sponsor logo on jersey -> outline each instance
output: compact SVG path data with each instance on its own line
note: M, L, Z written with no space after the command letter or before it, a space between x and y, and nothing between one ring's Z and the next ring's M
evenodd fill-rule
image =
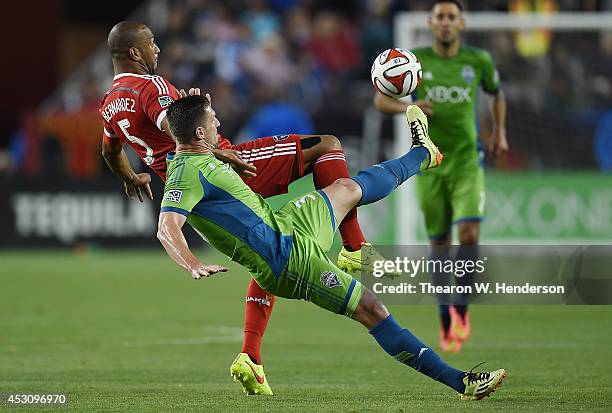
M170 202L179 203L182 197L182 190L168 190L164 195L164 200Z
M174 101L172 97L165 95L163 96L158 97L158 101L161 107L164 108L165 108L171 105Z
M271 306L271 305L268 294L267 296L266 294L265 298L263 298L248 296L246 298L246 302L253 302L257 303L261 305L265 305L269 307Z
M471 102L470 89L469 87L452 86L451 87L443 86L437 86L429 87L425 86L426 96L426 100L438 103L454 103L454 104L467 102Z
M289 138L289 135L274 135L272 137L275 142L280 142L285 140Z
M329 271L325 271L321 273L320 279L321 283L325 285L327 288L331 288L335 287L340 286L342 285L338 278L337 274L335 272Z
M467 84L470 84L475 80L476 76L473 66L467 65L463 67L461 71L461 75L464 80Z

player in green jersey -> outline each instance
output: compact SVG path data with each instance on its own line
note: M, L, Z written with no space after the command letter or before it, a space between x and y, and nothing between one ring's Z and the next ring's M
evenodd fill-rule
M445 163L439 168L425 172L417 179L417 192L421 208L424 215L427 233L436 255L448 258L451 241L451 226L456 223L458 228L459 247L456 259L477 260L480 225L485 209L483 154L479 145L476 108L479 89L492 96L491 110L493 122L493 132L487 141L489 153L495 156L508 150L505 125L506 107L504 95L499 86L499 77L491 57L486 51L460 43L460 33L464 28L463 7L460 1L434 1L429 23L433 36L433 46L411 50L421 62L423 72L421 82L412 99L427 115L429 120L429 133L445 156ZM441 323L440 334L440 346L443 351L459 351L462 343L469 338L471 327L467 310L468 298L465 294L454 297L438 296ZM409 103L392 99L378 93L374 99L375 106L385 113L402 113ZM447 285L453 278L448 274L434 274L434 282ZM473 272L455 280L461 285L470 285L473 281Z
M250 189L230 166L216 159L212 153L218 142L217 133L218 121L208 99L197 95L180 99L170 105L167 114L171 132L178 142L176 154L168 157L168 174L159 220L158 237L171 258L196 279L227 270L224 266L202 263L191 253L181 230L186 221L208 238L211 245L249 270L255 280L263 289L280 297L306 300L330 311L351 317L365 326L383 349L397 360L459 392L462 399L481 399L496 390L505 375L504 369L478 373L457 370L443 362L438 355L406 329L401 328L374 294L346 272L339 269L327 256L338 223L353 208L380 200L412 176L423 170L438 167L443 157L427 134L427 118L417 106L410 106L406 113L413 137L412 149L402 157L384 162L360 172L356 177L338 179L331 185L292 201L275 213L264 199ZM254 371L260 383L266 380L261 371Z

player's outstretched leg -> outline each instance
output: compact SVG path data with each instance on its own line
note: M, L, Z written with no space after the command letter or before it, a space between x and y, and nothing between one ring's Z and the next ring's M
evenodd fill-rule
M441 164L443 156L428 135L428 125L426 116L418 106L410 105L406 111L406 115L410 128L413 141L411 149L404 155L399 158L386 161L359 172L357 176L351 178L362 188L362 197L357 205L363 205L375 202L385 197L396 188L411 177L423 170L434 168Z
M312 171L315 189L322 189L334 183L337 179L350 177L348 168L340 140L332 135L323 135L319 136L303 135L300 140L305 171ZM338 256L337 263L338 267L347 272L362 271L362 257L368 257L374 260L384 259L380 254L371 244L367 243L359 224L357 214L357 208L349 211L341 222L338 229L342 239L342 246ZM394 276L393 272L387 275Z
M406 112L407 119L410 126L413 140L411 149L404 155L396 159L389 160L360 171L356 176L349 179L338 179L331 185L323 189L331 204L336 219L342 220L347 213L357 206L373 203L384 198L404 182L421 171L436 167L441 163L443 156L429 137L428 132L427 119L423 112L416 105L410 105Z
M427 118L419 107L412 105L407 108L406 114L411 130L413 141L411 149L404 155L396 159L389 160L360 171L356 176L349 179L338 179L331 185L323 189L331 204L336 219L342 220L347 213L357 206L373 203L384 198L400 185L411 177L423 170L437 167L442 161L443 156L429 137L428 133Z
M305 169L312 170L313 178L313 182L316 189L322 189L332 184L336 179L343 178L349 178L350 175L340 140L336 137L332 135L322 135L320 136L305 136L300 141L303 153L303 158ZM366 241L357 219L357 211L354 209L345 216L338 228L342 239L343 248L349 251L358 251L363 243Z
M364 325L380 346L396 360L411 367L417 371L457 391L461 396L461 400L479 400L489 395L499 387L506 374L504 368L493 371L473 372L473 369L468 372L458 370L448 365L428 346L423 343L408 330L402 328L384 306L371 291L364 288L363 295L357 307L352 314L352 318Z

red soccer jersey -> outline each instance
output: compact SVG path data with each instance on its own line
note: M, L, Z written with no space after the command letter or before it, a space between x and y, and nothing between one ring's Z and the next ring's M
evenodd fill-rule
M232 148L232 144L231 143L228 139L224 138L219 134L218 135L218 143L217 148L225 150L226 149L230 149Z
M174 150L176 146L175 141L162 130L161 124L166 115L166 109L175 100L179 98L179 94L176 88L160 76L156 76L127 73L122 73L114 77L112 86L101 101L99 110L104 122L104 138L109 140L118 139L129 144L146 164L165 181L166 175L166 154Z

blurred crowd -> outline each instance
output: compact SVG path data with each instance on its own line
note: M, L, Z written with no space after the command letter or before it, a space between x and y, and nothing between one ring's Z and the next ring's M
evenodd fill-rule
M225 135L239 140L276 133L319 131L338 134L359 135L364 111L371 103L373 91L369 81L370 64L377 54L393 45L393 16L400 11L427 11L431 2L427 0L150 0L131 18L144 21L152 28L161 51L157 73L167 78L179 88L196 86L211 93ZM499 65L502 79L507 89L512 122L513 104L526 112L525 116L539 116L552 108L585 106L592 108L610 107L612 92L608 68L612 67L612 38L595 33L580 35L565 33L563 41L548 41L543 53L531 55L520 48L515 34L501 32L493 36L473 35L466 40L489 49ZM73 176L94 176L100 172L99 141L99 123L95 120L98 101L111 83L112 67L107 53L102 46L89 63L41 107L13 140L13 163L19 165L32 134L55 137L55 142L45 144L49 154L62 147L60 160L45 153L43 164L47 166L62 163ZM612 9L612 0L467 0L469 11L595 11ZM573 48L587 53L585 59L572 59ZM529 167L535 164L529 160L517 167Z

